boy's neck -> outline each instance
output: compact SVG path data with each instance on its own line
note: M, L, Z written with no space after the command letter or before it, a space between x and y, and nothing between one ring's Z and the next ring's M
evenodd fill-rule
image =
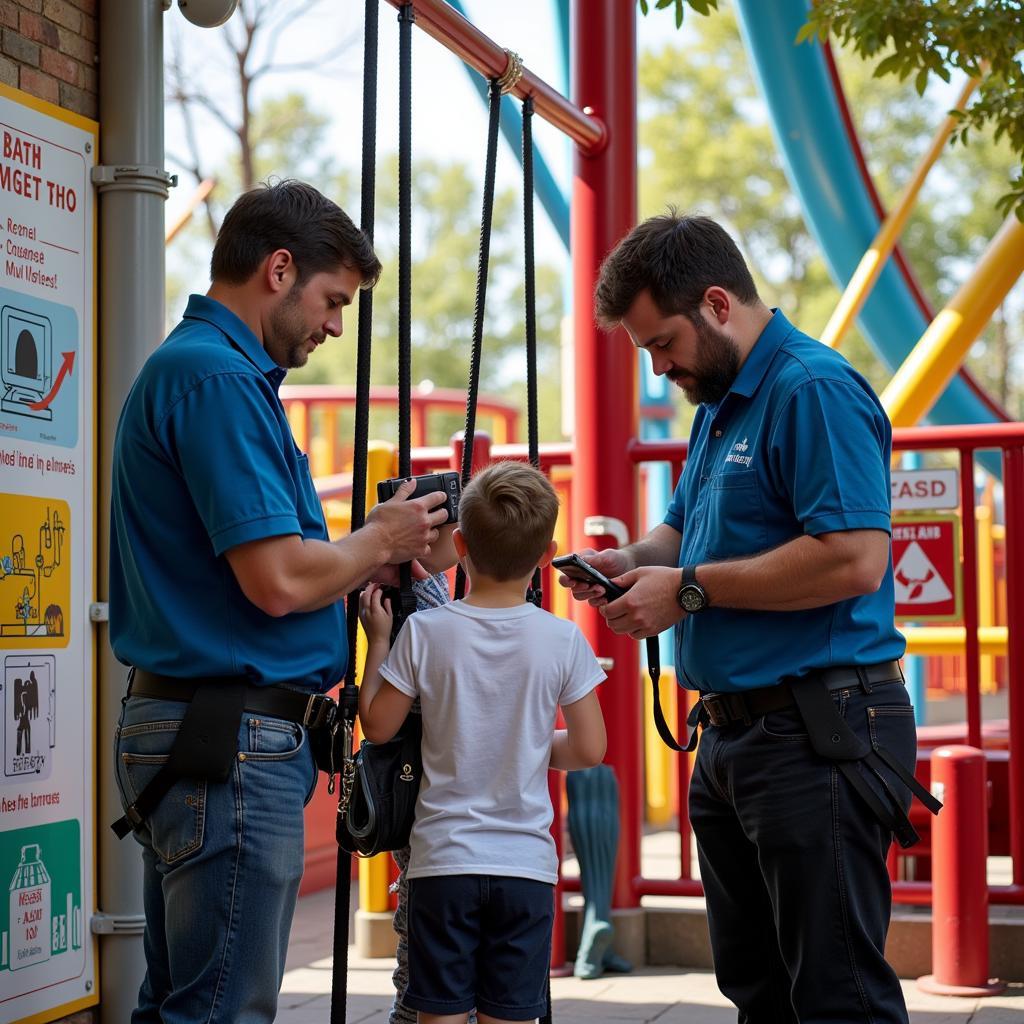
M485 608L504 608L515 607L526 603L526 591L532 579L532 573L525 577L500 581L473 571L469 575L471 585L469 595L463 600L468 605Z

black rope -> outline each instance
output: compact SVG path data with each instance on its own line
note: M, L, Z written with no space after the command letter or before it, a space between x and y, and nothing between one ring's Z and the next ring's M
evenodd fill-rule
M467 395L467 411L463 444L461 475L463 488L471 478L481 359L494 193L501 93L497 79L491 79L489 91L489 120L483 198L471 361ZM455 598L460 600L465 594L465 575L460 564L456 577Z
M358 315L356 392L351 507L351 527L354 532L365 523L365 510L371 364L372 312L372 289L362 289L359 294ZM363 79L362 164L360 223L362 230L372 242L374 235L378 40L379 0L365 0ZM347 985L351 876L351 854L338 844L334 913L334 935L330 1024L345 1024L347 1009ZM341 713L347 723L354 724L357 709L358 693L355 683L355 660L359 596L357 591L348 596L346 620L348 643L348 663L341 698ZM338 800L345 791L341 786ZM340 812L337 827L341 825Z
M398 333L398 475L403 478L411 476L411 200L412 181L411 162L412 140L412 31L415 10L410 2L399 8L399 173L398 192L399 224ZM399 601L395 624L398 629L406 617L415 610L415 598L412 588L411 563L403 563L400 568Z
M524 218L524 279L527 386L528 451L530 464L535 468L540 469L538 432L537 362L534 233L533 205L534 201L534 180L532 127L533 105L532 97L526 96L523 101L522 134L523 198ZM539 568L534 573L527 599L540 608L543 600L541 575Z

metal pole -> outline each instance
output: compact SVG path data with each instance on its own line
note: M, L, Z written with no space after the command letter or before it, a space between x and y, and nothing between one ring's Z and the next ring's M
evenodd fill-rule
M508 67L509 57L506 51L483 33L444 0L387 0L396 8L412 4L416 25L488 79L501 76ZM536 113L563 132L579 145L595 152L602 147L606 138L605 126L588 111L582 111L525 67L521 76L510 94L518 98L533 97Z
M633 540L636 535L636 473L626 449L637 434L637 379L635 354L622 331L609 338L596 328L591 302L601 259L636 222L636 15L633 0L590 0L573 4L574 42L573 100L580 108L602 120L608 129L608 145L594 154L577 149L573 185L571 237L574 291L575 386L576 390L572 542L575 548L593 545L582 526L587 517L602 516L620 520ZM642 707L637 642L612 635L594 609L576 604L575 617L598 656L613 660L608 682L599 689L606 720L610 723L607 761L615 768L620 788L620 842L613 894L614 907L638 906L633 880L640 876L640 842L643 808L641 711Z
M98 274L100 331L98 437L98 596L105 603L108 594L109 512L113 437L121 406L143 362L164 335L164 205L170 180L163 169L163 0L109 0L100 7L100 165L93 174L99 190L100 265ZM98 669L97 748L99 752L98 835L99 907L93 928L101 934L100 963L102 970L100 1020L116 1024L129 1020L145 970L143 950L142 864L138 845L130 838L120 843L106 825L121 814L114 776L112 739L125 686L125 670L112 656L106 623L98 625Z

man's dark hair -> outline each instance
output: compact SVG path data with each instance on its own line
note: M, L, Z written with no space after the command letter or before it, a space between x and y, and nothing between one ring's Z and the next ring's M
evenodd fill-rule
M361 277L361 288L373 287L379 278L381 265L369 240L342 209L312 186L296 180L287 179L271 183L264 183L240 196L225 216L215 244L211 260L212 281L233 284L245 283L255 272L264 258L279 248L289 250L296 264L299 286L316 273L335 270L342 266L357 271Z
M670 208L668 213L650 218L638 225L618 243L602 264L595 292L595 316L600 326L608 330L618 325L638 295L647 289L660 311L667 316L682 314L694 321L707 288L717 286L732 292L744 304L749 305L758 300L756 287L748 267L734 241L720 225L706 216L685 216Z

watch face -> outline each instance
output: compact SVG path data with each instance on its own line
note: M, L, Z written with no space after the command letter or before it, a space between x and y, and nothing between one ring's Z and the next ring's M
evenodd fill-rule
M700 611L705 607L706 602L704 597L699 588L691 586L684 586L679 593L679 603L683 610L689 613Z

